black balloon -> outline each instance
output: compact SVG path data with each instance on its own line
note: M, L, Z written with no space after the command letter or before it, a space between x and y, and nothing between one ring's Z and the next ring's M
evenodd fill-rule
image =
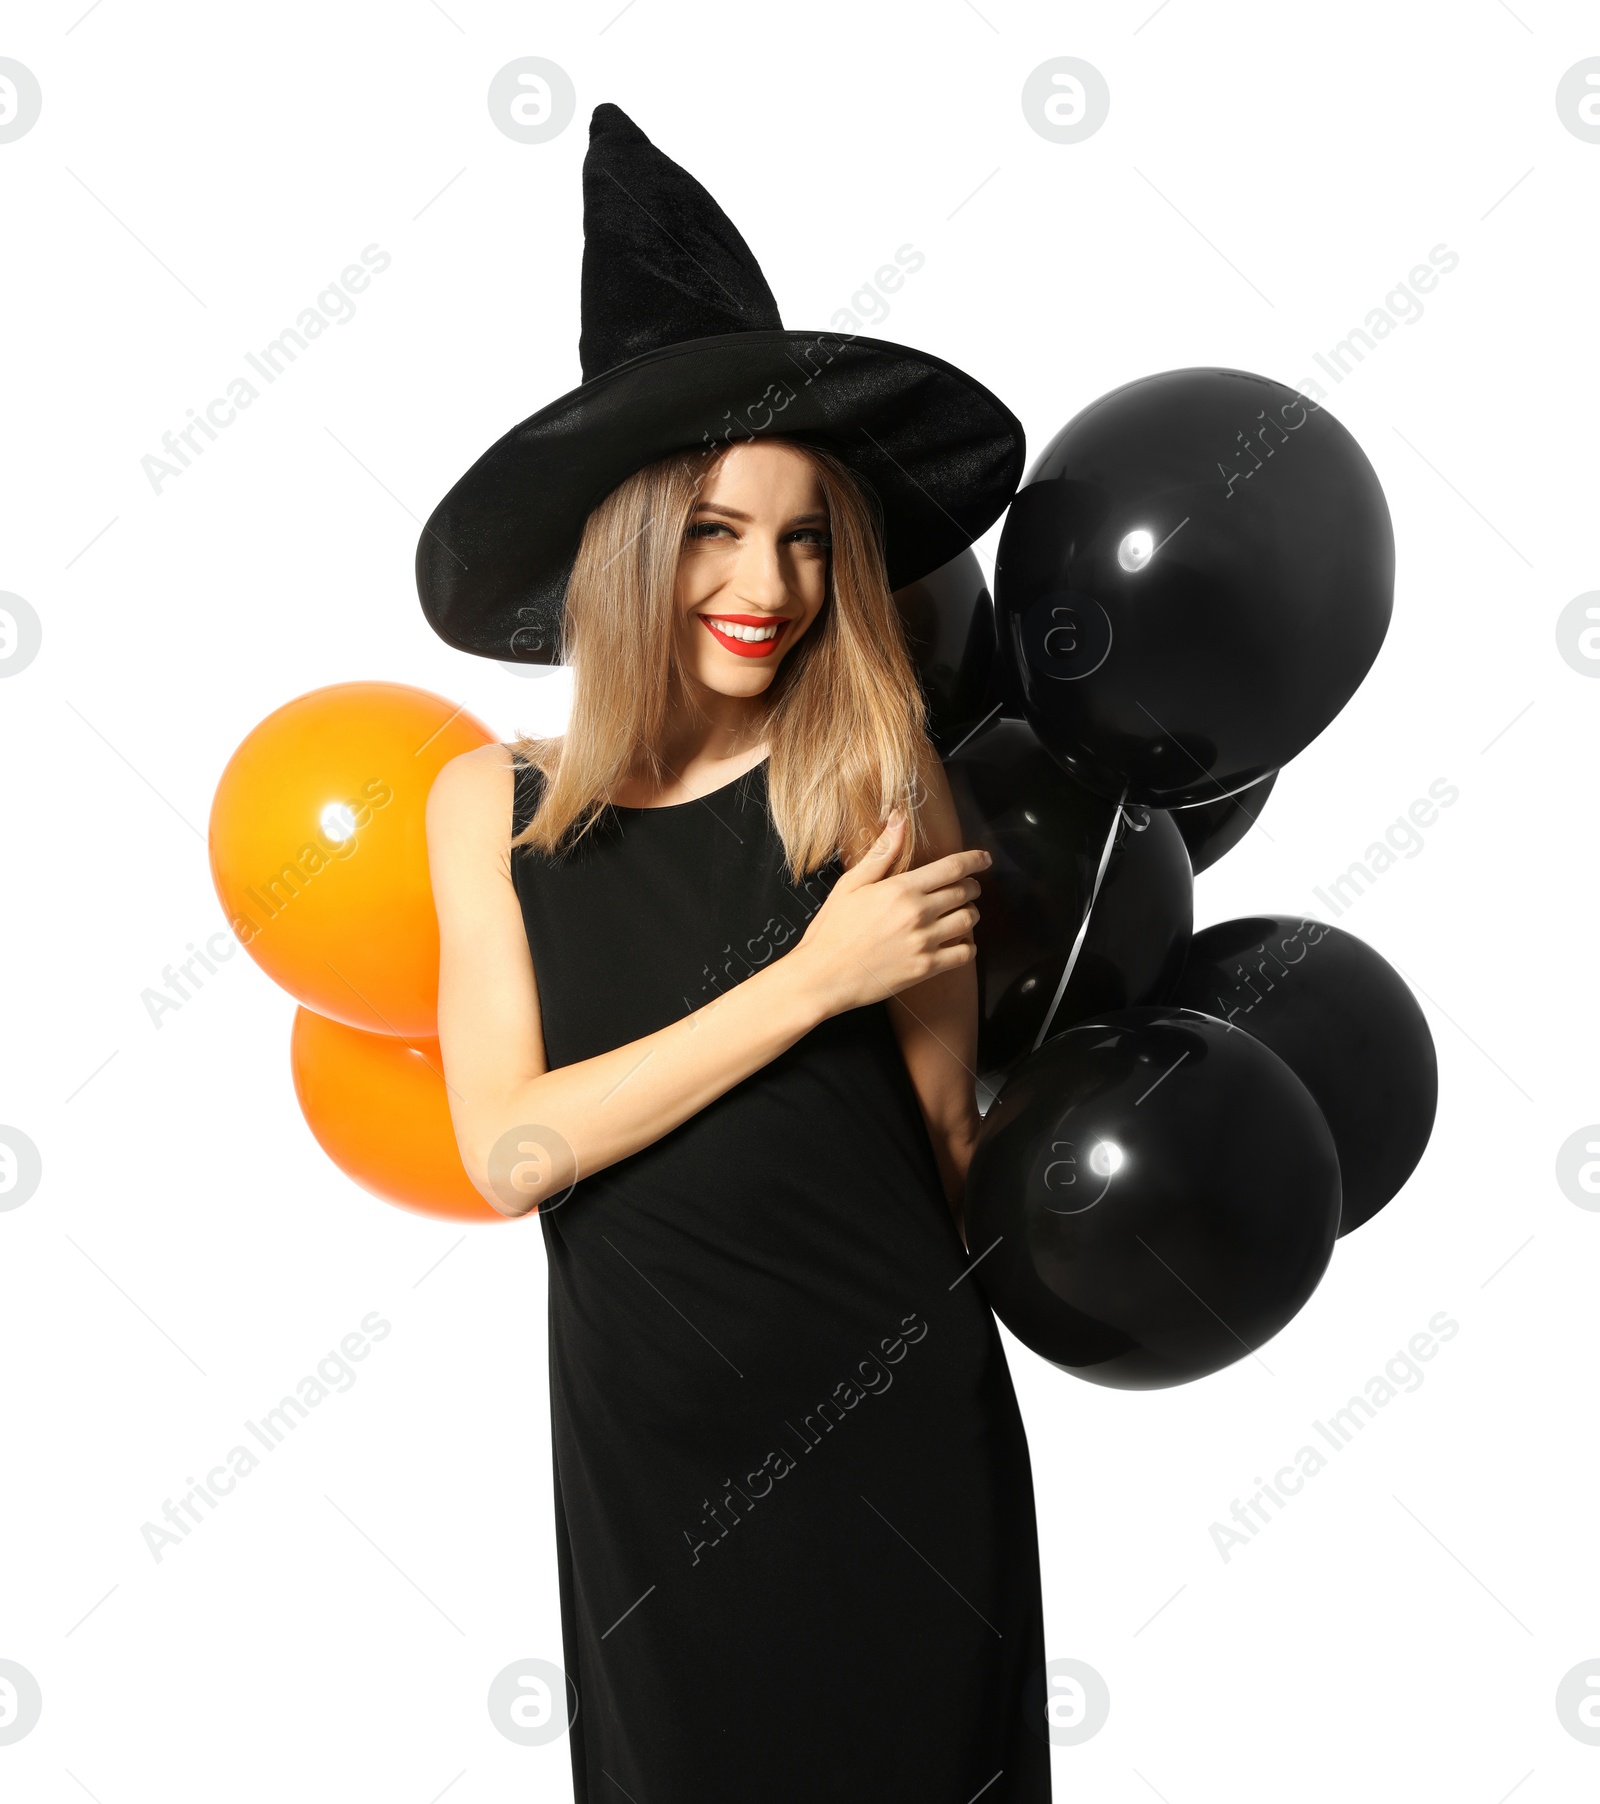
M1017 667L1015 652L1010 643L999 636L998 617L996 613L996 641L987 684L978 717L984 721L992 717L1026 720L1026 713L1022 675Z
M997 559L995 599L1000 637L1020 674L1027 717L1066 769L1097 793L1168 807L1221 799L1284 765L1334 718L1370 668L1387 630L1392 607L1395 541L1378 478L1353 437L1329 412L1279 382L1240 371L1190 368L1143 378L1109 393L1076 416L1046 448L1010 506Z
M1340 1174L1332 1136L1309 1092L1285 1063L1254 1038L1201 1013L1141 1007L1107 1014L1048 1041L1013 1072L985 1119L967 1181L966 1221L975 1277L999 1318L1031 1349L1077 1376L1118 1389L1155 1389L1186 1382L1231 1364L1274 1336L1307 1301L1328 1264L1340 1219Z
M966 845L990 851L994 863L981 876L980 920L976 932L980 996L979 1071L994 1074L1030 1049L1045 1019L1090 899L1116 806L1082 789L1058 767L1025 722L1001 719L984 728L945 762ZM1181 973L1192 922L1192 879L1181 836L1170 815L1131 807L1117 837L1072 976L1051 1022L1052 1032L1097 1011L1163 999Z
M1433 1040L1420 1007L1402 977L1369 946L1344 930L1299 915L1275 914L1222 922L1195 935L1173 1001L1229 1021L1266 1045L1291 1067L1318 1102L1338 1150L1343 1186L1342 1236L1366 1221L1392 1199L1413 1172L1430 1138L1437 1102L1437 1064Z
M909 649L928 703L930 736L940 752L951 749L988 710L984 700L992 676L996 639L992 599L980 565L970 549L917 582L894 593Z
M1257 818L1276 781L1275 770L1249 788L1217 801L1172 810L1172 815L1189 853L1192 871L1196 875L1216 862L1243 839Z

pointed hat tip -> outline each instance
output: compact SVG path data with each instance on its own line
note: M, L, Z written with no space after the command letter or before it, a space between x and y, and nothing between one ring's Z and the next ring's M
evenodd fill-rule
M643 133L631 118L622 108L614 103L602 102L592 110L590 125L590 143L605 135L644 137Z

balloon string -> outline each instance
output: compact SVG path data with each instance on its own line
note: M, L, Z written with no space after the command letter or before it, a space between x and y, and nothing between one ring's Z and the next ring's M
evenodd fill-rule
M1091 916L1109 863L1118 830L1124 819L1122 802L1121 798L1113 809L1111 821L1086 909L1054 994L1031 1050L1036 1050L1043 1043L1063 999L1089 928Z
M1275 769L1241 787L1230 791L1220 791L1218 795L1185 804L1168 804L1164 811L1170 813L1182 812L1188 809L1213 806L1220 800L1232 800L1242 807L1241 797L1279 773Z

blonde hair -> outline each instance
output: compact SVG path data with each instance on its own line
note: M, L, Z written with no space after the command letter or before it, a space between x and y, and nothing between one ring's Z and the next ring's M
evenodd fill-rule
M896 868L907 868L917 848L918 765L928 752L925 705L886 576L877 503L843 463L823 449L780 439L815 467L828 511L831 546L825 602L806 634L783 660L768 691L751 704L763 710L769 799L791 879L797 881L844 852L865 850L894 806L905 809L909 830ZM619 785L632 774L671 778L658 752L672 709L690 698L677 645L676 571L693 508L724 451L682 453L651 463L626 479L589 514L566 592L560 660L574 669L573 703L563 737L517 736L512 752L544 773L543 798L530 823L512 842L554 855L576 843L599 820Z

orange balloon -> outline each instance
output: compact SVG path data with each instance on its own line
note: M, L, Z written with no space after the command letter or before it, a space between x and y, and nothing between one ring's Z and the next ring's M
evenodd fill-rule
M411 1038L437 1033L438 933L427 864L424 809L428 791L441 766L458 754L496 740L485 724L440 696L397 682L351 682L314 690L276 710L249 733L224 768L212 805L208 843L214 884L237 937L266 974L308 1008L356 1028Z
M463 1168L451 1122L437 1039L423 1038L410 1045L394 1036L365 1033L301 1007L297 1009L290 1043L294 1086L303 1115L322 1149L347 1176L384 1201L433 1217L478 1222L507 1220L473 1188Z

